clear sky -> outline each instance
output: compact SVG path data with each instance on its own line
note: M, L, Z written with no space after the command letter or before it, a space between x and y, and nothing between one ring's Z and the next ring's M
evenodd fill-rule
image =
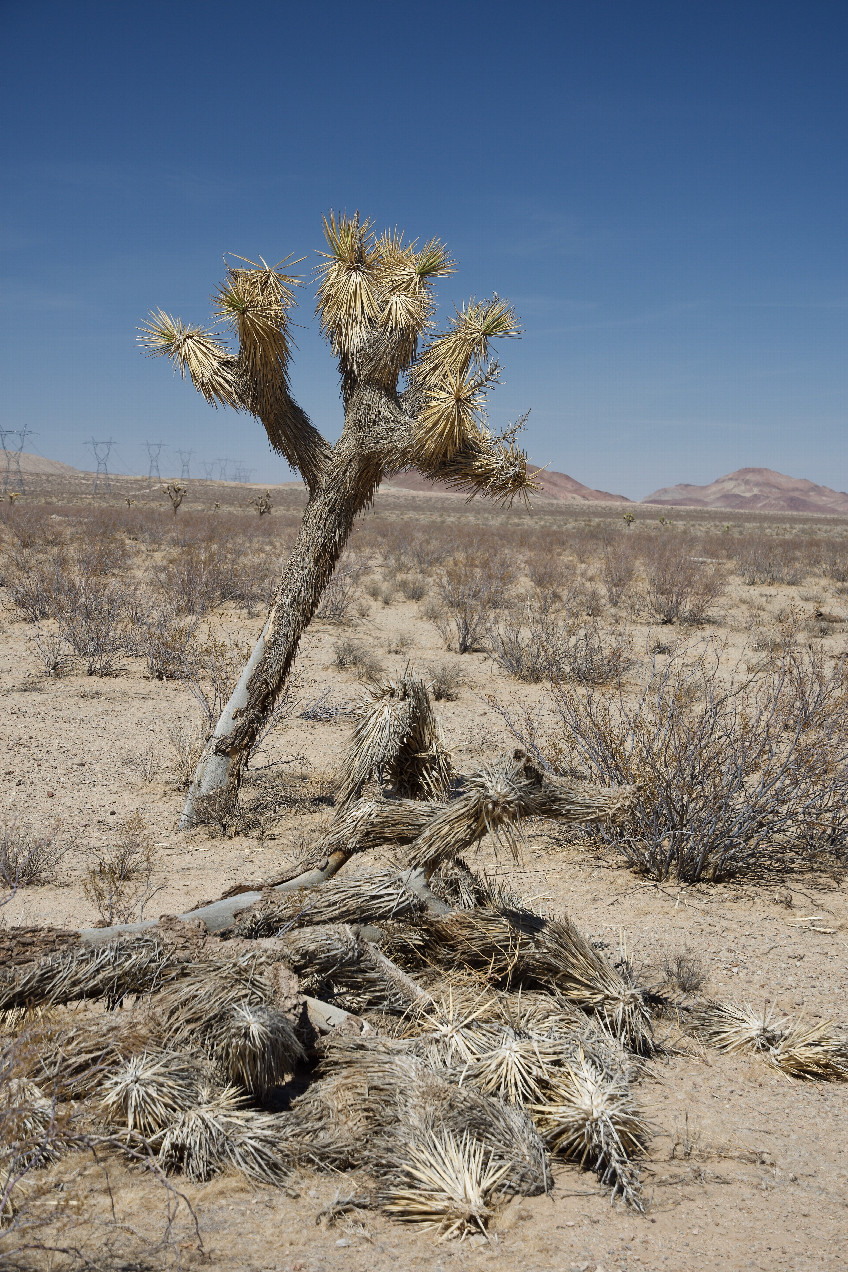
M496 426L532 408L525 440L532 457L591 485L637 497L675 481L705 482L741 466L762 466L848 489L846 186L848 9L843 0L595 0L513 3L434 0L426 5L188 0L119 2L0 0L0 344L3 365L2 426L34 429L28 448L82 467L92 467L86 438L113 438L115 470L147 471L146 441L164 442L162 473L179 471L176 449L194 450L193 467L225 456L255 471L255 480L287 479L255 420L209 407L161 361L146 360L135 348L135 329L152 305L202 323L226 251L272 260L321 248L320 216L330 208L361 209L379 224L446 240L461 268L440 290L445 304L497 291L515 302L525 335L501 348L506 380L491 401ZM293 391L321 429L336 436L341 416L335 367L314 326L311 290L303 289Z

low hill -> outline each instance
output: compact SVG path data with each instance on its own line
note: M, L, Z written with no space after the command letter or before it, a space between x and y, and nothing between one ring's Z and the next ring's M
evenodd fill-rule
M21 472L38 475L79 476L81 471L61 462L21 451L18 457ZM16 473L16 457L9 453L9 472ZM5 470L5 457L0 451L0 474Z
M611 502L630 503L627 497L587 487L566 474L548 470L537 470L539 475L537 479L541 488L540 497L558 501L579 503L590 502ZM444 483L430 480L420 475L417 471L408 470L392 477L382 485L384 490L401 489L424 494L441 494L453 493Z
M722 508L741 511L791 512L839 515L848 515L848 493L836 491L804 479L794 478L766 468L743 468L702 486L684 483L658 490L641 501L649 504L711 508Z

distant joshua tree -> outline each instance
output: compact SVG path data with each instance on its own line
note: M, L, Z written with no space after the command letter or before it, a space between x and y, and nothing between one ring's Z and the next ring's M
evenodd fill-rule
M285 686L302 636L317 608L358 515L371 502L382 479L409 466L460 491L508 502L536 488L515 440L516 427L496 437L485 424L485 396L498 379L499 366L488 351L491 338L519 335L513 308L500 298L464 303L439 333L435 332L433 283L456 268L443 244L434 238L420 248L396 232L376 236L371 221L333 212L322 222L328 247L318 268L317 307L322 331L338 363L345 417L340 439L331 447L293 398L289 388L289 316L298 279L284 270L291 256L272 267L237 257L215 294L217 318L237 340L238 352L233 352L210 330L185 324L160 310L152 311L140 340L151 355L165 355L210 403L250 413L263 423L271 445L304 479L309 495L294 548L285 566L261 634L199 762L182 817L183 828L196 823L205 801L235 799L247 760Z

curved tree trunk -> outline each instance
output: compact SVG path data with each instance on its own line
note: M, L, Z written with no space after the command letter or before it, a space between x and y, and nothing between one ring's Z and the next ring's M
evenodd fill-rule
M245 668L200 759L180 822L180 829L189 828L204 817L204 806L218 800L225 806L236 798L248 757L285 686L303 634L315 612L360 511L370 502L383 473L386 438L380 424L395 423L402 412L384 395L358 394L349 406L343 436L331 452L321 483L310 495L294 548L284 568L267 620ZM361 423L369 406L367 435Z

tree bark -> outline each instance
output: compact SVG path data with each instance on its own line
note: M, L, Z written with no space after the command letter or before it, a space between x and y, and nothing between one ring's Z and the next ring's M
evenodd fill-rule
M355 391L347 405L345 424L341 438L329 455L320 484L311 493L291 556L285 565L269 615L246 666L202 754L181 816L180 829L187 829L204 817L204 803L217 799L226 804L235 801L249 754L282 692L292 667L302 634L311 621L359 513L371 502L390 455L402 445L411 424L395 397L367 385Z

